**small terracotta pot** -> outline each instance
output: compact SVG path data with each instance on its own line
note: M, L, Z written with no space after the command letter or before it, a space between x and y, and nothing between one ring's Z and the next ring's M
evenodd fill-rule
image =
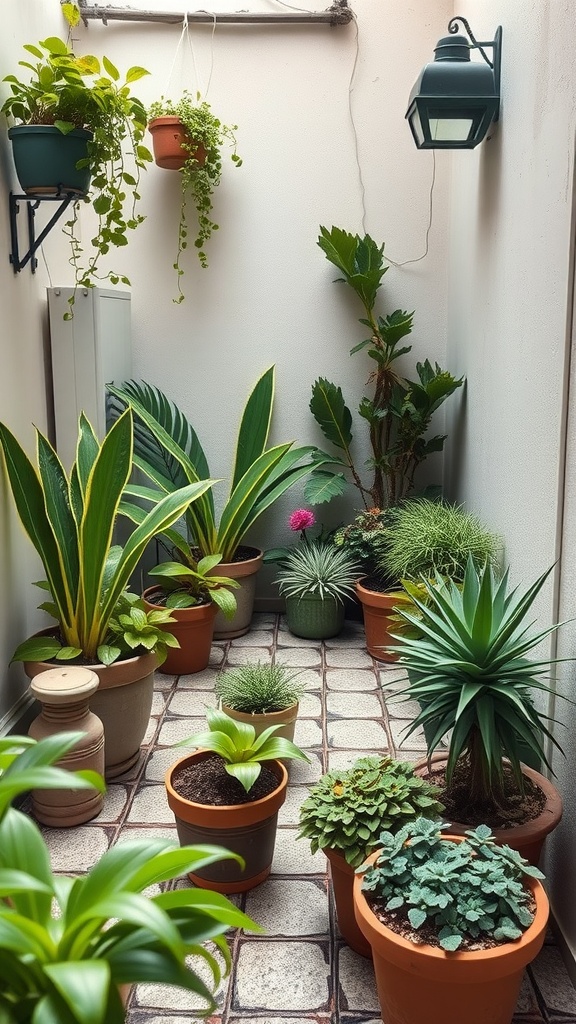
M164 611L168 610L175 621L160 627L175 636L180 644L180 648L169 648L167 657L160 667L161 671L167 674L191 674L201 671L207 667L209 662L217 606L211 602L187 608L167 609L165 605L155 604L153 598L161 593L156 585L144 590L143 598L147 611L158 610Z
M181 845L209 844L221 846L243 857L245 864L244 871L236 861L226 860L211 865L195 873L189 873L190 880L197 886L226 894L243 892L253 888L267 878L270 872L274 849L278 811L285 800L288 777L285 767L277 760L265 762L278 779L278 787L265 797L248 803L233 805L207 805L184 799L175 789L172 781L175 773L185 765L192 765L213 755L209 750L199 750L182 758L167 771L165 778L168 802L175 815L178 834Z
M507 845L516 850L533 865L538 864L546 836L559 824L563 811L562 798L551 782L537 771L524 765L522 769L523 774L535 784L545 795L546 803L540 814L535 818L521 825L492 830L497 842ZM427 777L429 763L432 767L443 768L447 765L447 753L435 753L428 759L423 759L416 764L415 773L421 777ZM453 835L464 836L465 832L475 826L450 820Z
M240 582L240 588L233 591L237 604L237 609L232 619L226 619L222 611L217 612L214 628L214 640L227 640L244 635L249 631L253 612L256 584L256 575L261 567L263 560L263 552L258 549L252 549L256 554L245 560L217 565L213 571L215 575L232 578Z
M152 120L148 126L152 139L155 162L158 166L165 169L180 170L184 164L193 154L182 146L184 142L189 143L189 136L179 118L175 116L164 116ZM203 144L199 143L195 150L194 156L199 166L203 166L206 160L206 151Z
M353 888L355 874L354 870L347 862L342 854L335 849L325 848L324 852L329 861L339 929L347 944L358 953L367 958L371 958L372 952L370 944L361 931L356 920L354 911Z
M274 735L274 737L283 737L293 742L296 723L299 707L298 702L290 707L279 711L260 714L245 713L231 708L222 701L221 708L224 713L234 720L252 725L258 737L266 729L272 726L280 725L281 727Z
M393 662L397 661L397 656L386 652L385 648L395 642L388 631L395 625L390 619L398 602L396 597L390 594L370 590L364 587L361 582L356 582L356 594L362 605L363 610L367 649L370 655L380 661Z
M382 1018L387 1024L506 1024L511 1022L516 1006L524 969L537 955L543 945L549 913L548 899L541 883L534 879L526 878L526 884L533 893L536 904L535 920L518 940L485 950L448 952L426 944L418 945L405 939L381 923L371 910L361 889L362 876L355 876L353 894L356 919L362 932L371 945ZM379 855L378 851L367 859L372 864ZM457 837L445 836L458 842Z

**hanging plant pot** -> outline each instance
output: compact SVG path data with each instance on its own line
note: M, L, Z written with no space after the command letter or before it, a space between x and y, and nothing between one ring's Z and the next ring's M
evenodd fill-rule
M73 191L83 197L88 192L91 174L90 166L78 170L76 165L79 161L87 158L87 144L93 137L91 132L83 129L76 129L65 135L52 125L20 125L9 128L8 135L11 141L14 161L19 182L24 192L30 194L47 195Z
M168 609L175 621L166 624L165 630L175 636L180 644L180 648L168 648L167 657L160 668L162 672L176 675L200 672L208 666L217 607L214 603L209 602L188 608ZM147 611L166 611L166 605L157 602L162 592L156 586L145 589L143 598Z
M199 166L203 166L206 160L206 150L202 143L198 143L195 147L182 123L178 117L172 116L164 116L153 119L149 124L148 128L152 136L153 148L155 163L163 169L180 170L188 158L193 157Z

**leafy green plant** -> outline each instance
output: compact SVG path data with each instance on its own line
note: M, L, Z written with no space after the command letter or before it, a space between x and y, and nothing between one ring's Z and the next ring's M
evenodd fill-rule
M87 157L77 165L90 167L92 181L87 200L91 203L98 218L98 225L91 243L93 253L86 262L76 231L78 203L74 204L73 218L65 224L71 245L71 263L74 270L76 287L93 287L96 278L130 284L129 278L112 271L100 275L99 260L113 247L124 247L128 241L127 234L143 221L144 216L136 212L141 172L153 157L142 143L147 121L145 106L130 91L133 83L149 73L144 68L136 66L129 68L123 81L118 70L108 58L99 59L91 55L77 57L64 41L56 37L50 37L34 45L26 44L24 48L37 62L19 61L19 65L31 73L28 81L22 81L13 74L4 78L12 90L1 109L7 116L24 125L52 125L65 135L78 128L90 130L92 137L87 143ZM68 3L66 12L74 25L79 18L78 10ZM126 190L131 193L131 205L126 209ZM73 316L70 310L65 318Z
M258 380L247 400L240 424L229 494L217 524L213 495L207 491L185 511L188 544L198 549L199 557L220 553L223 563L231 562L239 545L263 512L295 484L328 458L312 446L294 448L291 442L267 448L274 396L274 369L272 365ZM129 381L122 387L109 386L109 391L122 405L131 405L135 416L135 464L153 484L153 488L130 485L125 492L127 496L154 502L184 485L198 482L209 475L207 458L194 429L180 410L158 389L146 384ZM142 508L127 500L122 505L123 512L138 523L142 519ZM173 530L164 533L174 548L182 550L182 536ZM111 415L117 415L117 405L111 407Z
M299 702L304 692L304 685L295 681L300 672L280 663L271 665L258 662L245 664L225 671L218 676L215 685L215 694L227 707L248 714L265 714L277 712L291 707Z
M364 307L365 317L359 321L369 329L369 337L351 348L351 354L365 350L376 365L369 379L374 382L373 398L363 397L358 410L359 414L368 424L372 454L366 464L373 474L370 485L363 482L352 451L352 416L345 402L341 388L323 377L313 384L310 408L325 437L342 453L334 462L349 474L366 508L383 509L400 501L413 488L415 470L433 452L442 450L446 436L426 436L433 414L463 382L427 360L416 364L417 380L409 380L395 365L398 358L410 352L410 346L399 347L401 342L412 331L413 314L398 309L384 318L374 313L377 294L388 267L384 266L384 245L378 246L368 234L362 238L335 227L329 230L321 226L318 244L329 261L337 267ZM322 479L328 474L322 469Z
M184 128L187 136L182 144L187 156L181 171L181 184L182 198L178 236L178 250L174 268L177 273L179 295L175 302L181 302L184 298L181 288L181 278L184 273L181 266L181 257L188 244L187 206L188 198L192 199L197 214L198 230L194 243L201 266L206 269L208 262L204 249L212 234L220 226L212 220L212 199L215 188L220 184L222 172L222 148L226 143L232 147L230 158L238 168L243 162L237 153L235 132L238 125L224 125L213 113L209 104L197 93L195 99L186 89L178 101L162 98L151 105L149 112L150 122L159 117L171 116L178 117Z
M70 772L54 766L81 739L82 733L61 733L36 742L28 737L17 736L0 739L0 1019L5 1024L124 1024L125 1014L118 986L135 982L162 982L182 987L200 996L206 1006L194 1012L203 1017L215 1010L214 992L222 975L220 963L202 944L211 939L222 956L226 973L231 961L224 934L229 927L261 928L220 894L194 888L175 890L150 898L142 895L145 888L226 858L242 859L217 846L177 847L163 839L129 841L113 848L82 878L57 877L51 870L49 853L39 830L29 817L11 807L13 800L31 788L105 788L102 778L93 772ZM198 961L207 963L213 979L207 985L198 974Z
M80 415L77 457L68 476L50 442L37 430L37 470L6 425L0 423L0 443L18 515L42 562L47 580L40 585L50 592L50 601L41 606L57 619L60 636L34 637L20 645L14 655L14 660L68 660L80 657L109 665L129 649L153 650L160 638L155 631L159 616L147 616L124 592L148 541L171 526L174 521L212 486L213 480L194 481L159 498L131 535L124 548L112 544L113 530L121 498L132 468L132 414L129 409L123 413L100 444L84 413ZM170 643L162 632L161 644ZM139 636L135 649L131 641Z
M209 749L224 758L226 772L240 782L246 792L250 790L260 775L262 762L279 758L309 760L302 750L289 740L274 735L281 726L271 726L258 735L252 725L235 721L222 712L206 707L206 714L209 731L195 734L178 745Z
M419 816L436 819L444 808L438 801L439 789L414 774L413 765L390 758L371 756L358 759L348 770L328 772L311 789L309 795L300 808L300 825L299 838L309 838L312 854L322 849L329 848L338 851L353 868L357 868L380 844L380 835L383 830L396 831L408 821Z
M228 577L211 575L214 569L221 561L221 555L210 555L195 561L193 552L189 544L182 539L178 553L187 564L182 561L170 561L162 563L149 571L149 575L159 578L163 591L167 592L166 608L188 608L211 601L215 603L228 620L232 618L236 610L236 600L229 588L235 589L241 585L235 580Z
M420 576L430 577L436 573L462 582L469 556L479 569L488 562L496 572L499 567L500 538L486 528L475 514L466 511L461 507L423 498L416 498L402 503L389 511L387 539L379 555L380 567L383 574L394 580L418 580Z
M418 818L395 833L384 831L381 837L381 850L374 866L365 871L362 889L377 899L379 904L397 920L407 921L415 933L425 928L426 936L422 941L437 945L449 952L454 952L468 940L494 940L497 944L517 940L533 921L530 892L524 882L525 876L542 880L545 876L510 847L497 845L489 828L483 825L467 832L464 841L455 842L442 836L442 829L449 829L449 825Z
M546 726L547 717L535 708L530 691L552 692L541 676L555 662L548 658L531 662L527 657L539 643L559 628L559 623L535 634L526 619L552 569L548 569L524 592L508 589L508 570L499 581L488 564L479 571L469 557L462 585L436 575L433 581L425 583L426 601L412 594L418 615L399 605L397 610L402 620L417 629L417 637L395 634L397 642L392 649L398 656L399 664L409 670L409 684L404 694L419 701L422 709L408 730L407 736L420 726L427 727L429 753L435 750L443 736L450 732L446 780L449 793L457 761L463 756L467 765L468 803L491 810L503 804L504 759L508 759L519 790L523 789L521 742L550 767L541 740L546 735L559 750L559 744Z
M276 578L281 593L287 597L302 598L312 596L335 600L342 604L344 598L353 595L355 583L359 579L361 572L355 559L346 549L336 547L331 544L316 541L298 547L289 553L282 562Z
M359 511L352 523L338 529L334 534L333 543L338 547L342 547L349 551L359 563L366 574L371 575L377 575L381 570L382 553L387 543L388 537L390 509L369 508Z

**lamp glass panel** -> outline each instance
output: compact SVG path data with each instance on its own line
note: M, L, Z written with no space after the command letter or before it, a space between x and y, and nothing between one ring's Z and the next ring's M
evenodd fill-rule
M439 118L430 117L430 133L433 140L446 142L450 141L459 142L463 142L470 138L474 122L474 119L469 117L437 117Z
M415 107L413 112L410 117L410 122L414 136L415 136L418 146L421 146L424 140L424 134L422 128L420 117L417 107Z

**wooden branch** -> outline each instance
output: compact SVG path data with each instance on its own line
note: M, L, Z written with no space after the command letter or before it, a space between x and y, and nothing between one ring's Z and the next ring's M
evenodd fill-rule
M272 25L289 24L328 24L332 26L349 24L354 15L346 0L335 0L331 7L323 11L302 12L298 11L258 12L239 11L235 12L209 12L205 10L182 12L165 12L108 6L88 5L85 0L79 0L80 13L85 25L91 20L101 20L105 25L110 21L175 24L182 24L187 17L188 23L198 23L245 24L251 25L264 24Z

